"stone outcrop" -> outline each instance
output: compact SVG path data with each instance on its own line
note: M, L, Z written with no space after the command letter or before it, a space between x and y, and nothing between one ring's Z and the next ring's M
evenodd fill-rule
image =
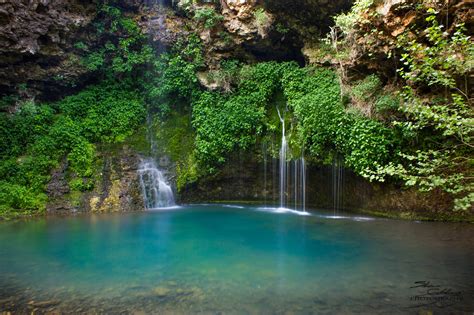
M51 90L52 94L56 87L70 85L78 77L84 74L87 70L80 64L78 56L74 54L73 47L79 32L89 25L95 15L96 4L92 1L39 0L25 1L13 0L15 1L0 1L0 93L24 92L25 87L35 90Z
M251 0L222 0L218 2L203 1L191 2L191 7L184 8L183 1L160 1L161 5L149 1L137 0L122 0L117 2L125 13L138 22L142 29L157 46L170 47L180 38L188 38L192 31L197 33L203 42L207 67L211 69L219 68L220 60L232 58L251 62L255 60L296 60L304 64L304 60L301 50L307 37L313 37L325 32L325 27L333 14L350 7L351 0L341 0L330 2L323 0L273 1ZM18 94L23 98L33 98L37 96L45 100L53 100L65 94L75 91L94 77L81 61L83 53L76 45L81 42L92 49L97 45L97 31L94 25L94 20L97 16L98 2L91 0L39 0L23 1L14 1L0 1L0 94ZM194 15L197 9L214 9L221 18L216 25L210 28L204 26L203 22L195 19Z
M439 24L443 26L447 33L453 33L455 26L463 23L467 30L467 34L472 34L474 30L474 9L471 2L464 0L452 0L446 5L435 2L424 2L425 8L420 10L418 2L406 0L388 0L384 1L375 1L365 12L361 21L357 21L349 40L352 44L349 48L351 57L348 66L357 67L357 71L376 72L390 80L397 77L396 69L400 67L399 61L401 56L397 45L398 41L397 37L406 31L408 37L423 42L426 34L423 30L426 28L426 10L431 4L437 13Z
M142 6L140 10L141 17L139 19L142 30L151 37L154 42L163 46L171 46L179 38L186 38L190 35L192 30L199 36L203 44L206 65L210 69L219 68L220 61L226 59L236 59L250 62L258 60L297 60L304 62L301 53L302 42L298 40L295 32L288 30L283 33L276 27L277 21L274 14L265 9L261 1L251 0L223 0L218 3L212 3L203 1L190 3L185 1L178 1L175 7L164 7L156 6L146 7ZM195 18L195 13L200 10L213 10L220 20L211 27L206 27L204 21L200 21Z
M74 191L69 187L68 180L74 174L70 174L67 168L67 161L64 161L53 173L52 178L48 186L47 192L50 201L47 206L48 213L61 214L65 214L73 212L107 212L136 211L144 209L137 171L140 159L139 155L126 145L121 145L117 148L107 147L100 148L98 155L98 167L94 178L94 190L84 192Z

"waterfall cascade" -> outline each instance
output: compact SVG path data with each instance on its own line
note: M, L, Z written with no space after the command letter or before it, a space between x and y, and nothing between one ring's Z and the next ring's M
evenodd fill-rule
M280 170L279 174L280 192L280 208L283 209L290 207L291 197L293 200L294 210L301 210L306 214L306 166L304 157L299 158L292 161L288 161L288 145L286 135L285 121L278 108L277 109L278 115L282 124L282 129L281 146L279 154L279 158Z
M285 122L283 117L282 117L278 108L277 109L278 114L282 125L282 131L281 146L279 155L280 163L280 174L279 172L280 180L280 208L285 208L286 204L286 198L288 186L287 179L287 163L288 165L287 156L288 146L286 138Z
M147 116L147 135L146 133L147 140L150 144L151 157L147 158L141 160L138 171L139 180L143 196L145 207L147 210L171 207L175 206L175 202L173 192L170 184L169 184L163 171L159 169L155 159L156 159L158 147L152 125L153 125L153 118L149 109Z
M158 168L154 159L152 157L141 161L138 172L145 205L146 209L155 209L176 206L172 189L162 172Z
M344 175L343 160L340 155L336 155L333 160L332 167L332 180L333 188L332 186L333 204L333 210L335 215L341 210L342 206L343 189Z

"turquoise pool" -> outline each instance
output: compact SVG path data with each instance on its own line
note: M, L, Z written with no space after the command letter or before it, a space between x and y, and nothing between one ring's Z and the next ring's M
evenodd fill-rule
M69 313L155 313L186 314L192 313L215 314L309 314L403 314L431 310L437 313L468 313L474 311L474 226L466 224L458 224L400 221L312 211L310 215L246 206L220 205L193 205L166 210L119 214L87 215L65 218L52 218L0 223L0 310L20 313L58 311Z

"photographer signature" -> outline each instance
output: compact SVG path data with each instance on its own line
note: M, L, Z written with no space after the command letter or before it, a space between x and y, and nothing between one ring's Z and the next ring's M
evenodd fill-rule
M413 306L413 308L417 307L436 306L440 308L443 308L451 306L458 302L463 300L462 291L455 291L450 288L443 287L439 285L434 284L429 281L416 281L413 286L410 287L410 289L416 289L418 294L414 295L410 297L410 301L418 302Z

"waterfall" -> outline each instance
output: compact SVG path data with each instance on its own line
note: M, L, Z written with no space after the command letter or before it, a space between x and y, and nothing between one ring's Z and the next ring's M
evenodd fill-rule
M171 188L162 172L158 168L154 159L152 158L142 160L139 166L138 173L146 209L155 209L175 206L174 196Z
M150 157L142 159L139 166L138 171L139 180L143 196L144 203L147 210L171 207L175 206L175 202L173 192L171 186L168 182L162 170L159 169L157 165L156 160L158 153L158 146L155 133L153 127L153 115L151 109L148 108L146 121L147 125L146 132L146 139L150 145Z
M288 161L288 145L286 137L286 131L284 118L277 107L277 111L282 125L282 129L281 146L279 154L279 163L280 169L279 178L280 188L279 186L280 194L280 209L286 209L290 204L290 198L292 194L293 196L294 211L299 209L306 213L306 164L302 150L301 158L293 160L293 163ZM293 184L293 189L289 186Z
M332 186L333 202L333 210L335 215L342 207L343 185L343 181L344 173L342 156L336 155L333 160L332 167L332 180L333 188Z
M149 107L147 111L146 124L146 139L147 141L150 145L150 154L155 157L157 154L157 143L153 128L153 116Z
M278 115L282 124L282 130L281 145L279 157L280 161L280 208L285 208L286 204L286 198L287 178L287 151L288 147L286 137L285 126L285 122L283 118L280 113L279 109L277 108Z
M263 168L264 174L263 192L264 198L264 202L266 208L267 205L267 195L268 191L267 182L267 158L267 146L266 142L263 142L262 145L262 152L264 164Z
M303 155L301 158L301 182L302 200L302 208L303 212L306 212L306 163Z
M300 163L298 162L301 160L294 160L294 209L297 209L298 201L298 171L300 167L299 166Z

